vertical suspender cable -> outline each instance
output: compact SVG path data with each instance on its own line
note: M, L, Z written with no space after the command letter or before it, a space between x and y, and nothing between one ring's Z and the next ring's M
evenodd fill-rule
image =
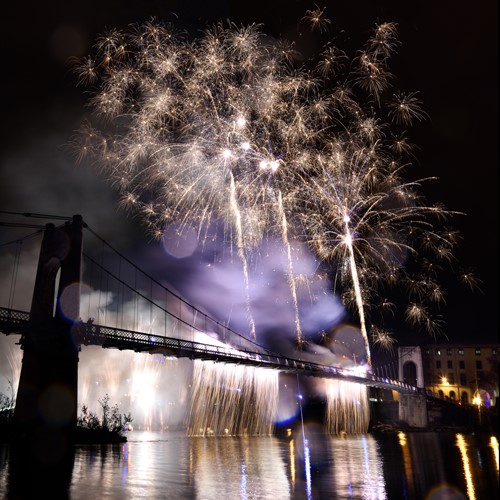
M122 317L121 315L122 321L122 325L120 326L123 326L123 308L121 303L120 302L120 291L122 290L121 277L121 256L119 260L118 280L118 284L117 303L117 313L116 328L118 328L118 320L119 312L121 309Z
M91 300L93 288L93 274L95 266L94 266L92 262L90 262L91 268L90 272L89 283L88 304L88 319L92 318L91 317Z
M109 299L111 302L111 292L109 289L109 280L110 276L108 272L106 275L107 276L106 281L106 295L109 295ZM107 317L107 304L105 308L104 309L103 325L107 325L106 321Z
M137 294L135 294L134 306L133 329L137 331L138 331L139 323L139 304L138 302L139 298ZM137 291L137 267L135 267L134 282L134 291Z
M14 261L13 271L10 288L8 304L8 308L11 309L13 308L14 299L15 291L17 280L19 266L19 262L21 250L22 241L18 240L16 243L16 247Z
M104 243L103 241L101 248L101 263L100 268L99 285L98 306L97 308L98 312L98 317L101 313L101 299L103 279L104 259ZM101 320L101 319L97 320L100 324Z
M154 281L150 280L150 334L153 334L153 304L154 306L153 297L153 282Z

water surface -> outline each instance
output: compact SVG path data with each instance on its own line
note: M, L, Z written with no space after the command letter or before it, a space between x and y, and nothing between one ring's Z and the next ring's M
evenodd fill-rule
M121 445L87 446L76 447L72 472L68 481L66 498L74 500L96 499L197 499L201 500L266 499L278 500L297 499L482 499L498 498L499 489L498 441L490 435L482 435L426 432L372 435L338 436L327 435L318 427L311 425L286 437L188 437L182 432L157 432L135 431L128 433L128 442ZM14 489L9 471L9 448L3 445L0 449L0 496L13 499L8 493Z

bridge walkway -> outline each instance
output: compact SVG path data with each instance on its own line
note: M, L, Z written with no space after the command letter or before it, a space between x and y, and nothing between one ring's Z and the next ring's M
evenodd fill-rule
M228 344L217 343L220 345L197 342L192 340L170 337L106 326L92 323L76 322L73 326L73 338L76 345L96 345L105 348L115 348L121 350L130 350L180 358L210 360L216 362L255 366L287 372L300 372L307 375L325 378L334 378L366 385L376 388L394 390L403 393L418 393L418 389L400 381L381 377L368 373L362 374L350 369L325 365L309 361L297 359L270 352L263 348L259 351L253 351L235 348ZM30 314L26 312L0 307L0 332L8 335L17 334L22 336L30 327Z

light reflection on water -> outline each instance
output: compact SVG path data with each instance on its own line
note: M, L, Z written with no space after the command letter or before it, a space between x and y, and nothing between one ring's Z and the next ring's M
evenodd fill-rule
M121 445L77 446L68 498L72 500L96 499L197 499L201 500L268 499L276 500L297 499L430 499L498 498L497 441L490 436L466 435L447 433L406 433L379 435L332 436L324 434L319 426L308 424L303 437L301 430L286 438L270 437L188 437L184 433L135 431L128 434L128 442ZM0 447L0 497L4 499L9 488L8 463L9 449Z

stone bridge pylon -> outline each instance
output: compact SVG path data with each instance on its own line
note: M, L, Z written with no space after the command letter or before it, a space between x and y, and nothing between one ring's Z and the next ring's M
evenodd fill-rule
M20 339L23 354L21 371L14 415L14 427L21 437L41 444L50 442L52 446L57 446L58 441L64 447L71 438L76 426L78 381L78 347L72 339L71 330L74 321L79 318L80 288L83 238L82 234L83 222L81 215L74 215L72 220L59 227L47 223L41 246L30 314L30 326Z

